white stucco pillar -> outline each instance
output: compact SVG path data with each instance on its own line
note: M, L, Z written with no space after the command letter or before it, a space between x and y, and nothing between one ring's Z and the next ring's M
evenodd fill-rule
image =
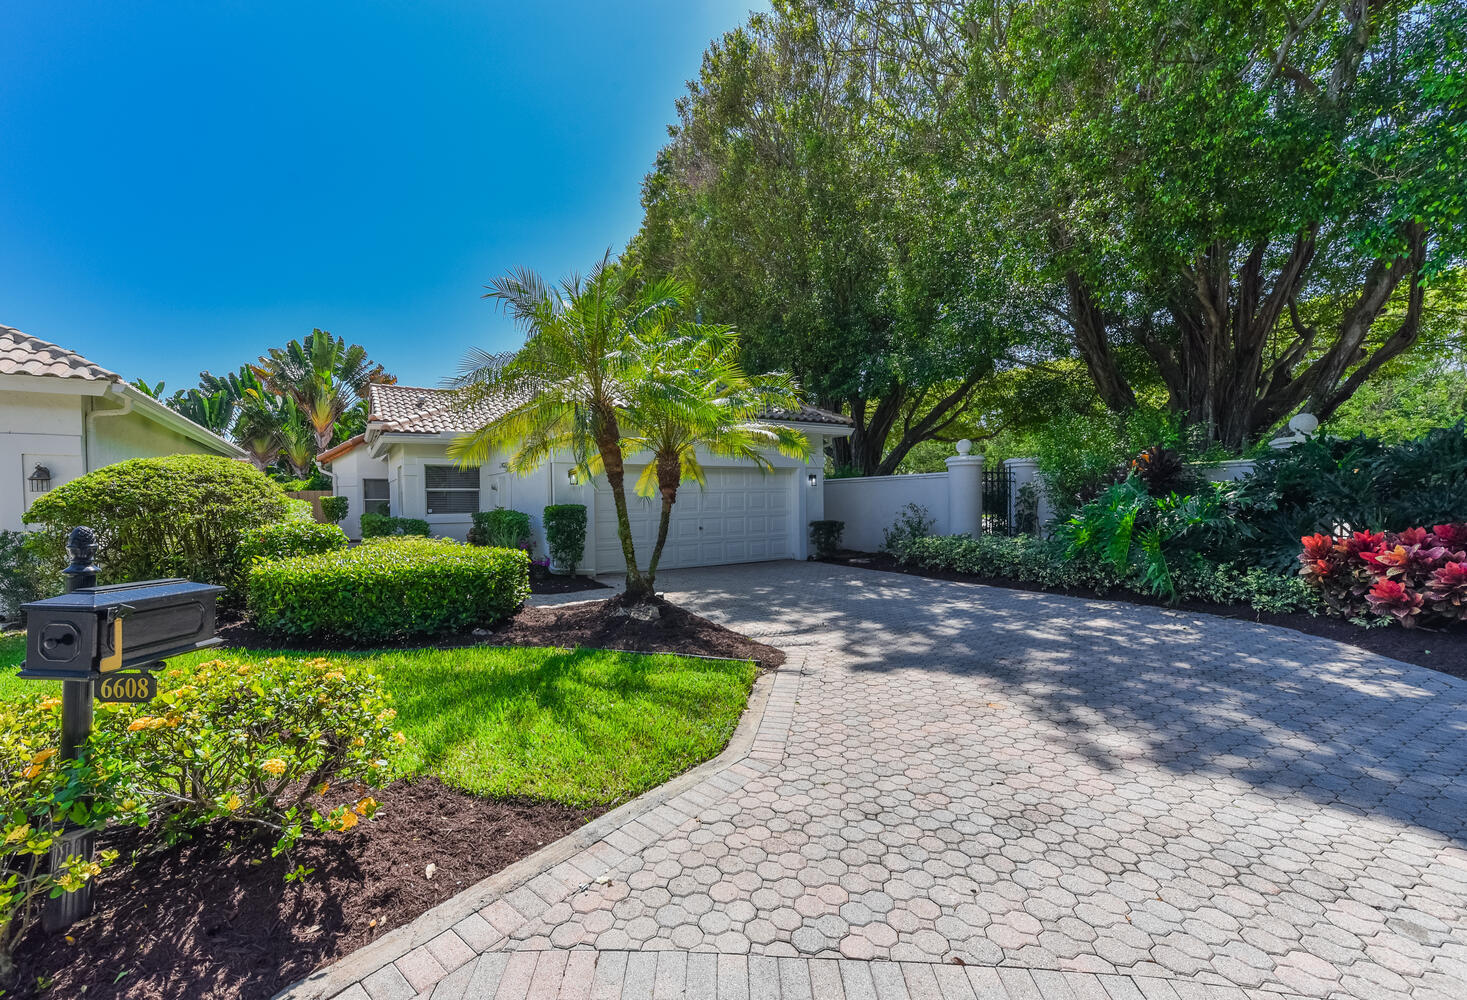
M958 455L945 459L948 470L948 534L967 534L975 536L982 534L982 476L983 454L971 455L972 442L966 439L957 443Z
M1031 483L1036 496L1037 524L1038 533L1042 536L1048 535L1048 527L1053 518L1053 512L1043 490L1039 475L1037 458L1029 457L1018 457L1005 460L1004 466L1012 474L1012 486L1009 497L1009 516L1011 525L1017 523L1017 504L1020 489Z

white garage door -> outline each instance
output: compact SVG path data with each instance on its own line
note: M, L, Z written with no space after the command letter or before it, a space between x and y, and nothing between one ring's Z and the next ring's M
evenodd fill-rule
M668 538L659 568L701 566L791 558L792 474L786 469L765 474L757 470L731 469L705 469L707 485L701 489L695 484L683 483L671 516ZM603 482L596 491L595 527L596 563L597 572L618 572L624 565L611 493ZM654 545L660 512L660 498L644 499L631 492L641 469L628 467L626 477L630 520L638 560L645 569Z

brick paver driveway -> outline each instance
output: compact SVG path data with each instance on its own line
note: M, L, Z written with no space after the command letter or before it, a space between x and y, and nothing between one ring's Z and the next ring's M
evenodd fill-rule
M577 860L538 878L341 995L354 998L523 996L854 997L1233 997L1278 991L1313 997L1467 998L1467 683L1289 631L1196 615L809 564L783 563L666 573L660 580L674 601L790 651L753 754L674 809L628 824Z

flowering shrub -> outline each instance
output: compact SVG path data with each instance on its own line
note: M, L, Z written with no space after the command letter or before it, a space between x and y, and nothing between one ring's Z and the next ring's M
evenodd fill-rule
M373 539L356 548L297 558L255 563L249 575L248 608L258 628L287 637L369 642L493 624L516 611L528 596L528 555L521 550L468 546L451 541L403 537Z
M395 714L376 675L347 661L277 658L261 661L215 660L159 674L160 696L150 704L117 706L98 719L97 754L130 762L132 789L170 840L207 821L224 819L258 825L274 835L276 854L291 848L308 824L320 830L347 830L374 814L378 804L363 789L387 780L389 754L406 739L391 727Z
M58 871L51 871L47 859L55 836L68 826L98 829L110 819L134 809L136 804L122 800L123 774L98 762L106 759L90 752L74 762L59 758L60 698L38 696L0 703L0 835L0 877L0 972L9 972L11 949L39 917L43 899L78 890L117 858L116 852L104 851L93 857L69 856Z
M1359 532L1338 536L1318 534L1303 537L1299 574L1316 589L1329 607L1346 618L1369 614L1393 619L1408 628L1425 621L1467 620L1467 523L1410 528L1400 532Z

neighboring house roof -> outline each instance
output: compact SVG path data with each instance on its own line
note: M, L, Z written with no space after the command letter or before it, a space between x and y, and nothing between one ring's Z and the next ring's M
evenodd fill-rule
M26 376L76 381L109 383L90 394L120 397L127 409L228 456L242 459L247 456L243 449L173 410L129 383L119 375L96 364L74 352L0 323L0 376Z
M505 415L518 403L509 397L481 402L472 407L464 408L457 404L451 390L390 384L371 384L369 388L369 414L367 431L339 444L317 456L318 461L328 463L385 433L404 434L463 434L471 432ZM772 421L850 426L854 423L849 417L806 404L797 410L774 411L767 415Z
M60 346L36 338L8 326L0 325L0 374L43 376L63 378L76 378L94 381L121 381L121 377Z

